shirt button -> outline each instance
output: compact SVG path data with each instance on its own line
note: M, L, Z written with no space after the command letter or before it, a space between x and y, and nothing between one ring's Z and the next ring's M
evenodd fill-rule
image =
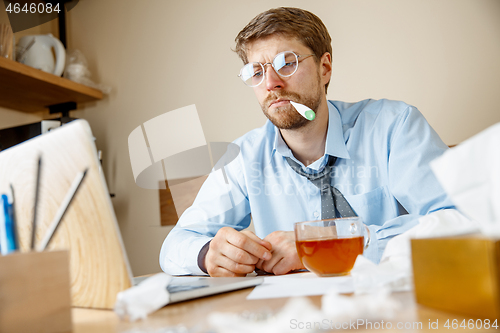
M319 213L318 212L314 212L314 214L313 214L315 218L318 218L319 217Z

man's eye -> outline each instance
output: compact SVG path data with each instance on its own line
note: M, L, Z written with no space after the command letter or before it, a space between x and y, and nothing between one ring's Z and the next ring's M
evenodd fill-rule
M297 64L296 63L294 60L293 62L289 62L285 63L284 67L293 67Z
M261 71L256 72L254 73L254 77L257 78L261 77L263 74L263 72Z

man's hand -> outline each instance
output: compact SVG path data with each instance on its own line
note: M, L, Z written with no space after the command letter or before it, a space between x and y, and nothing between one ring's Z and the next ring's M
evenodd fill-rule
M269 260L259 260L256 266L257 268L276 275L280 275L285 274L293 270L306 268L302 264L297 253L295 241L295 236L293 231L275 231L264 238L264 241L268 241L272 246L272 258Z
M230 277L239 276L243 276L254 271L256 263L260 260L266 260L271 259L271 253L269 252L272 248L270 243L261 239L249 231L244 231L240 232L230 227L225 227L220 229L210 243L208 251L205 258L205 266L209 275L218 277L225 276Z

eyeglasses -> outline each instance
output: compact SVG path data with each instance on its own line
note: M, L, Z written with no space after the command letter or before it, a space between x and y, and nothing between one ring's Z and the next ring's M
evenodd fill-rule
M315 54L303 55L298 55L292 51L285 51L276 55L272 62L263 64L259 62L254 62L246 64L240 71L239 76L247 86L252 87L260 85L265 80L265 67L270 64L274 69L276 73L282 77L290 77L297 71L299 62Z

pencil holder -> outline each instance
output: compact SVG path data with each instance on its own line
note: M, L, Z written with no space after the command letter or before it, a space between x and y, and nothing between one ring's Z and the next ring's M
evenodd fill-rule
M70 284L69 263L69 255L67 251L46 252L15 253L0 257L0 333L21 332L37 333L42 332L72 332Z

